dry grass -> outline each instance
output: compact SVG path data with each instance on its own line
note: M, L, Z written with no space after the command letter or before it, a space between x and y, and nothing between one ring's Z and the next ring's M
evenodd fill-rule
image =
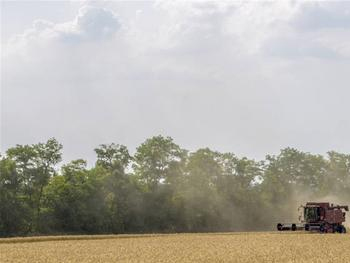
M83 236L61 237L21 238L0 240L0 263L11 262L96 262L254 262L350 262L350 235L332 234L280 233L234 233L212 234L185 234L163 235L133 235L111 236Z

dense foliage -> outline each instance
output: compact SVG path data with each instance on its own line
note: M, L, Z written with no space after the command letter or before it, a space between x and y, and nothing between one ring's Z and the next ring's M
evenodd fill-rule
M270 230L278 220L294 219L297 204L307 200L336 199L342 201L350 200L350 155L330 151L326 157L303 152L290 148L282 149L278 156L267 156L265 160L259 162L244 157L240 158L231 153L221 153L205 148L192 152L182 149L169 137L156 136L148 139L137 148L133 157L125 146L116 144L102 145L95 149L97 161L94 167L88 169L86 161L79 159L57 168L61 160L62 145L54 139L33 145L18 145L7 150L0 160L0 236L70 233L124 233L147 232L186 232L252 230Z

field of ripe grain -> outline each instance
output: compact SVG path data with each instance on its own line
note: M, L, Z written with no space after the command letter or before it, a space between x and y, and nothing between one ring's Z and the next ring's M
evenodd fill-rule
M85 262L189 262L295 262L350 262L350 234L328 234L283 233L233 233L211 234L182 234L160 235L132 235L110 236L84 236L28 238L0 239L0 262L4 263L9 262Z

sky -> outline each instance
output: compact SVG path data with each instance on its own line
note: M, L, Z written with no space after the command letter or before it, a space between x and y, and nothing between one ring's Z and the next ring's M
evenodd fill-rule
M294 147L307 152L323 154L331 150L350 154L350 2L318 2L280 1L276 2L220 1L207 2L171 1L118 1L59 1L55 2L1 1L1 152L17 144L33 144L54 137L64 145L63 156L65 161L80 158L86 159L92 164L95 160L94 148L103 143L117 143L126 145L132 153L147 138L156 135L171 136L177 144L192 151L202 147L262 160L266 154L276 154L284 147Z

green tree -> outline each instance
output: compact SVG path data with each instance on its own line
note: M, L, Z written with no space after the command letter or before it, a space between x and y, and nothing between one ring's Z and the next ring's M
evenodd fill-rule
M117 164L121 166L121 167L125 169L130 162L131 161L131 157L128 150L126 146L112 143L113 144L106 145L108 144L102 144L99 148L95 148L95 151L97 155L97 165L99 165L103 167L108 169L112 169Z
M7 158L1 158L0 161L0 236L5 236L18 235L25 234L29 219L29 210L22 201L24 195L20 191L21 178L17 171L15 162Z
M348 200L350 199L350 154L343 154L332 151L328 153L328 164L327 168L326 177L322 186L324 196L325 195L330 195L334 196L336 192L339 199Z
M39 231L40 225L40 215L44 188L48 183L50 178L55 174L55 167L61 160L61 153L62 145L58 143L56 139L52 138L45 143L40 143L32 145L17 145L16 147L8 149L6 153L9 159L13 160L16 164L16 170L19 175L21 184L18 189L23 193L24 201L30 207L31 215L31 219L28 228L28 232Z
M204 148L190 154L186 169L186 185L182 192L183 192L188 231L212 231L215 229L219 229L222 225L222 208L220 204L220 196L217 190L217 184L222 176L222 168L219 161L220 153L214 152L207 148Z
M225 153L219 155L219 161L222 168L222 175L218 183L218 189L221 199L220 204L223 208L222 212L224 222L223 224L227 226L226 230L237 230L258 229L258 226L261 225L261 218L260 209L262 208L259 196L259 188L263 174L262 163L251 160L245 157L241 158L236 157L233 153Z
M106 208L102 189L103 185L103 177L94 170L89 171L86 167L86 162L80 159L73 161L62 167L62 174L51 179L49 184L45 189L45 203L47 210L45 217L50 223L47 228L51 231L74 233L100 233L108 231L105 220Z
M182 164L182 162L186 155L186 151L182 150L178 145L173 142L171 137L155 136L147 140L137 148L137 151L134 157L134 163L133 168L138 179L149 189L154 189L161 183L169 183L174 180L179 175L175 172Z
M186 163L187 152L174 143L171 137L155 136L147 140L137 148L137 152L135 153L133 167L136 180L141 187L142 199L142 204L141 215L143 227L146 231L175 231L181 223L177 224L180 220L181 214L178 209L181 208L181 205L174 205L176 200L176 204L181 204L181 197L176 193L175 189L180 186L183 180L185 161Z

